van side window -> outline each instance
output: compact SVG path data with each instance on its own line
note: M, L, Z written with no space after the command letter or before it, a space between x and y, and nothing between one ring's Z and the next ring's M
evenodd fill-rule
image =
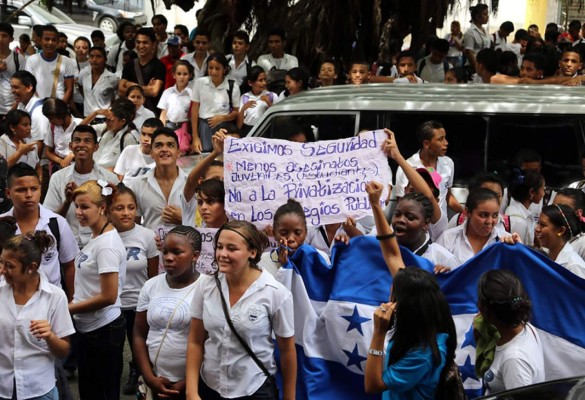
M325 140L332 140L351 137L356 134L356 125L357 113L346 114L338 113L331 114L319 113L314 114L294 115L278 115L271 118L267 126L260 128L259 136L271 138L287 140L290 136L301 132L305 133L308 141Z

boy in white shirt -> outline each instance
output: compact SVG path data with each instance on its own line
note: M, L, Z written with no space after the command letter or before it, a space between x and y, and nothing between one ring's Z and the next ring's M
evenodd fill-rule
M258 57L257 64L263 68L268 73L271 69L288 70L299 66L298 59L294 56L284 52L284 48L286 44L286 36L284 30L280 28L274 28L268 32L268 45L270 50L270 54L265 54Z

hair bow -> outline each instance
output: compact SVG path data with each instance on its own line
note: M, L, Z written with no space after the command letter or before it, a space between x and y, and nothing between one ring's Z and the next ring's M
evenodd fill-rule
M108 187L108 182L107 182L103 180L98 180L97 183L102 189L101 194L104 196L108 196L112 194L113 193L113 189L109 186Z

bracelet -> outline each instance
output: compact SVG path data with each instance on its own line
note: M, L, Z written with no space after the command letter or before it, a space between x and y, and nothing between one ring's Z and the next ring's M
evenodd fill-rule
M375 356L383 356L384 354L383 350L378 350L369 348L371 349L368 350L368 354Z
M394 232L392 232L392 233L384 235L377 235L376 238L378 241L390 239L396 237L396 233Z

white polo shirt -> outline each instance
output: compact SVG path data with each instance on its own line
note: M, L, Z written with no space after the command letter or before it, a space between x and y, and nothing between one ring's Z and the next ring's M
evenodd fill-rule
M414 250L413 253L419 255L424 258L432 262L434 266L438 265L445 266L454 269L461 265L460 264L456 257L448 250L444 247L436 243L432 242L426 246L430 239L430 236L427 232L425 243L419 248ZM420 253L424 248L424 251L421 255Z
M138 177L131 182L131 188L135 193L137 200L137 214L143 216L143 226L152 230L162 228L166 231L176 225L164 223L162 220L162 213L164 208L168 205L173 205L182 209L184 221L187 214L193 216L187 220L193 221L197 203L194 195L190 201L186 201L183 194L183 189L187 179L187 175L182 169L178 167L178 175L172 187L168 202L165 197L154 175L156 169L154 168L145 174Z
M244 112L244 125L254 126L260 119L269 106L265 101L260 99L263 95L268 95L271 100L272 104L278 103L279 99L275 93L264 90L257 96L252 93L253 92L248 92L241 96L240 99L239 109L241 110L246 103L250 101L256 101L256 106L247 108Z
M481 50L485 48L489 48L491 45L491 36L487 32L487 30L482 30L476 25L472 23L469 28L465 33L463 39L463 43L466 50L470 50L477 54Z
M99 109L109 109L118 89L119 78L107 69L101 74L95 84L96 85L92 85L92 73L90 67L81 71L79 78L79 83L83 89L83 93L84 113L86 116Z
M119 78L121 78L123 69L123 56L124 52L128 49L126 45L126 41L125 40L120 43L114 46L108 54L107 61L107 66L112 67L116 67L115 71L115 75ZM118 57L116 60L116 55Z
M158 257L159 253L155 241L155 233L151 230L147 229L140 225L135 224L134 228L128 231L118 232L126 249L126 259L127 263L126 278L121 295L121 305L122 309L135 309L138 301L138 297L141 289L144 285L148 278L147 271L148 264L148 259Z
M228 94L229 84L228 79L224 79L220 86L215 86L212 82L210 77L205 77L196 79L191 98L192 101L199 103L199 118L207 119L217 115L228 115L230 112L230 104ZM240 93L238 85L234 84L232 94L232 104L235 109L239 106L240 98Z
M7 134L5 134L0 137L0 155L7 159L17 152L17 148L13 141L9 138ZM35 144L34 150L22 155L16 162L23 162L34 168L38 165L39 161L37 147ZM29 138L22 141L27 144L35 142Z
M195 292L191 306L191 317L202 320L209 337L205 340L201 373L201 377L206 384L225 398L233 398L249 396L256 392L265 381L266 377L236 339L226 321L222 307L220 295L213 276L201 275L196 282ZM251 284L243 295L229 310L232 322L238 332L270 373L274 375L276 371L273 335L284 338L294 337L294 314L292 293L266 271L262 271L260 276ZM219 273L223 298L229 299L228 287L224 274Z
M135 126L137 130L141 130L143 124L147 119L156 117L155 116L155 114L150 110L146 108L142 105L137 111L136 109L135 117L136 118L132 121Z
M42 255L41 265L40 268L45 274L51 284L61 287L61 276L60 263L66 263L74 260L79 251L74 235L65 218L53 212L39 204L39 219L34 231L44 231L55 240L54 235L49 226L49 222L53 218L57 219L60 238L58 248L56 243ZM8 212L4 213L0 217L9 216L14 216L14 208L11 208ZM19 224L17 224L16 234L22 234Z
M191 53L186 54L180 58L182 59L180 60L185 60L189 62L193 65L194 69L194 79L197 79L205 76L207 72L207 61L210 55L209 51L200 69L195 60L195 53L193 52Z
M25 70L26 62L24 55L10 51L8 56L2 60L6 65L6 69L0 73L0 115L4 115L9 112L14 103L14 98L11 91L11 85L10 80L12 76L17 70L15 62L15 57L18 57L19 66L19 70Z
M55 211L60 208L65 201L65 187L70 182L74 182L79 186L83 183L89 180L104 180L116 185L119 181L116 175L109 171L94 164L94 167L90 174L79 174L74 170L75 165L73 164L54 173L49 181L49 187L43 204L48 210ZM66 219L76 239L79 248L83 247L89 240L91 236L91 230L87 227L81 227L75 215L75 206L72 202L66 214Z
M462 225L446 230L435 242L442 246L452 253L457 259L460 265L465 263L470 259L475 256L473 249L466 235L468 220L466 220ZM498 242L505 237L510 236L510 234L496 225L492 230L488 239L482 250L494 243Z
M137 177L146 173L155 167L154 161L149 154L142 153L141 149L141 145L131 145L124 148L115 166L114 171L117 175L124 175L123 182L126 186L130 186L130 183Z
M175 123L181 123L189 120L189 112L191 104L192 89L190 85L189 85L179 93L175 84L164 91L158 104L157 107L162 110L167 110L167 121Z
M107 130L101 137L99 141L99 147L93 156L95 163L104 168L114 168L123 149L124 148L131 145L135 145L140 143L140 138L138 132L134 130L128 131L128 125L123 128L116 133ZM99 133L97 126L95 130Z
M47 393L54 388L56 383L54 366L55 358L51 353L45 339L39 340L33 336L30 330L31 320L47 320L57 337L62 338L72 335L75 331L68 309L68 303L67 298L63 290L49 283L46 277L40 274L40 284L38 289L21 309L15 304L12 286L0 281L0 302L3 306L0 315L0 378L0 398L11 399L16 383L16 396L19 400L39 397Z
M558 258L554 261L558 264L564 267L576 275L584 279L585 279L585 262L574 249L572 245L567 242L563 247L557 257Z
M505 212L510 218L510 224L514 232L519 234L523 243L529 246L533 246L534 242L535 229L536 223L530 210L528 209L521 203L510 197L510 203Z
M75 74L74 65L66 56L56 54L52 60L48 60L43 57L43 52L29 56L27 59L25 69L34 75L37 79L36 94L42 99L50 97L55 79L54 76L59 57L61 60L57 81L56 98L63 99L65 92L65 79L73 78Z
M25 106L23 103L18 103L17 109L25 111L31 116L31 140L38 141L42 141L46 136L47 132L50 132L50 124L48 120L44 115L42 111L43 102L38 96L34 95Z
M258 57L257 61L257 65L261 66L267 73L273 68L278 69L289 70L299 66L298 60L295 56L285 53L282 58L276 58L271 55L273 54L265 54Z
M74 314L76 328L81 332L85 333L93 331L110 323L120 316L121 302L120 298L125 281L126 269L126 249L117 231L114 229L103 233L97 237L90 240L78 254L75 260L76 271L75 280L75 290L73 303L79 303L87 300L97 295L101 291L100 280L100 275L108 273L118 273L118 281L117 298L115 303L98 310L86 313Z
M53 126L53 131L49 130L46 135L44 142L45 146L53 148L55 152L59 157L64 158L71 152L69 145L71 141L71 136L75 128L82 122L82 118L72 118L69 126L64 130L62 126Z
M248 65L251 67L256 65L256 63L250 61L247 55L245 56L244 61L240 63L240 65L236 67L236 63L235 58L233 54L229 54L227 57L230 67L230 71L226 78L230 79L235 80L238 85L242 85L243 82L247 80L248 70Z

